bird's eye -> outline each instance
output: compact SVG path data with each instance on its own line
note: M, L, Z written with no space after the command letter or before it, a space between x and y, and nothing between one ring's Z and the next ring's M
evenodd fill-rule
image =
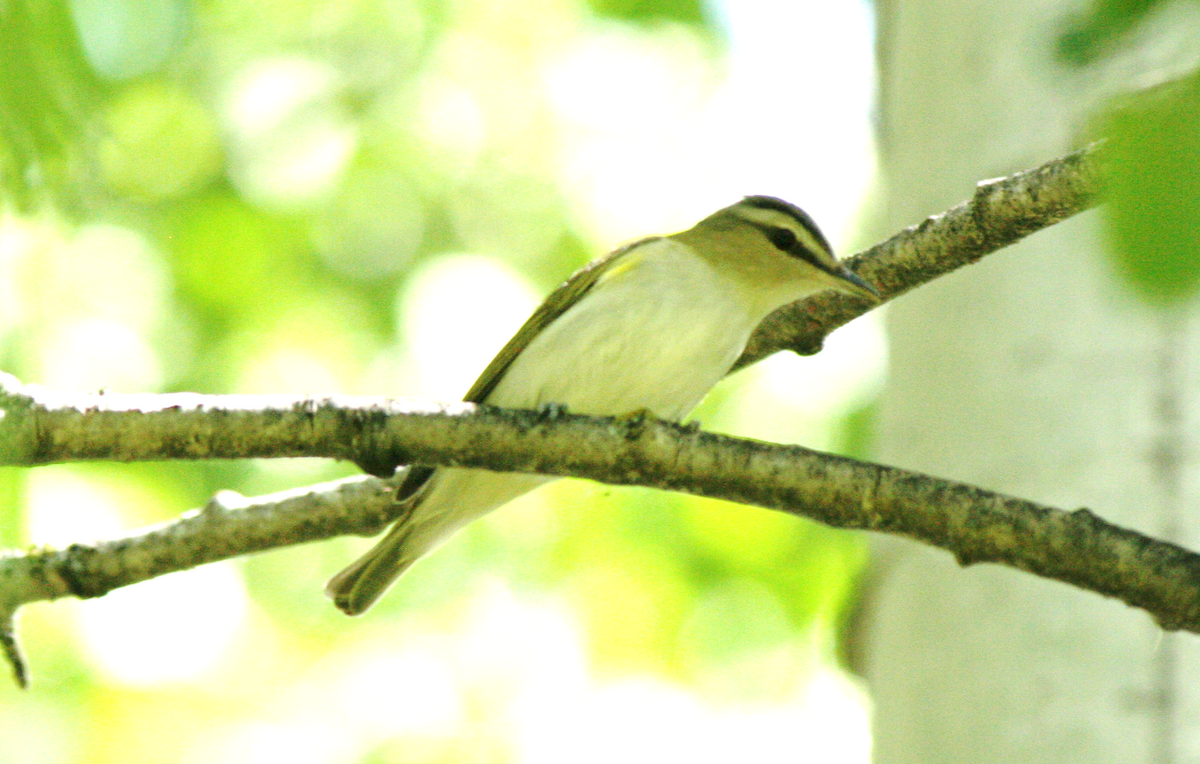
M786 228L772 228L768 234L769 239L773 245L783 252L790 252L797 242L797 238L794 232Z

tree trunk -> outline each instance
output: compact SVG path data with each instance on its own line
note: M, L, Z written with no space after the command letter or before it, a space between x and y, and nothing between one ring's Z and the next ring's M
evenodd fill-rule
M1137 302L1110 271L1102 250L1102 218L1093 211L898 300L888 315L893 365L883 399L878 456L884 462L969 482L1068 509L1085 506L1110 520L1199 548L1197 465L1200 435L1189 400L1200 392L1195 360L1200 344L1194 320L1170 320ZM948 554L901 542L881 542L877 574L865 600L863 663L875 701L875 758L878 763L1176 762L1200 756L1200 639L1162 633L1144 614L1092 594L995 566L961 569ZM968 196L975 181L1034 165L1078 146L1077 132L1121 68L1138 74L1163 46L1110 62L1103 76L1055 64L1053 46L1073 5L1043 0L941 2L937 0L891 0L880 3L881 136L890 228L911 224Z

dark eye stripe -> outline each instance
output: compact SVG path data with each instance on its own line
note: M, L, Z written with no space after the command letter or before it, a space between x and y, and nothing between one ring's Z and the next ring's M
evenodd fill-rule
M794 232L786 228L773 228L766 230L767 235L772 244L777 248L785 252L792 253L793 249L797 243L797 238Z
M756 208L773 210L786 215L795 220L797 224L811 235L820 246L824 247L826 251L832 252L832 248L816 224L809 215L797 206L776 197L758 195L744 197L743 203Z
M745 221L763 233L773 246L793 257L800 259L831 275L839 275L835 269L821 260L819 256L799 241L794 232L785 228L769 226L750 221Z
M837 275L834 269L820 259L817 255L807 248L802 246L799 246L790 252L794 256L807 262L822 271L833 275Z

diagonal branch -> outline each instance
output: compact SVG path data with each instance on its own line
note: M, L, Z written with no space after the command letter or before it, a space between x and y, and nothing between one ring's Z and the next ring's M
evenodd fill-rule
M1083 149L1024 172L978 183L973 198L905 230L883 242L846 260L850 268L876 287L886 301L1014 243L1027 236L1095 206L1100 199L1102 143L1094 143ZM825 292L777 310L759 326L734 368L741 368L783 349L804 355L818 353L827 334L876 306L862 299L838 293Z

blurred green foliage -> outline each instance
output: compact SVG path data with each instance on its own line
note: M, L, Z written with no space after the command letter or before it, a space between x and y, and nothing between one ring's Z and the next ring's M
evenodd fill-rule
M568 38L614 20L707 29L701 2L392 2L385 0L73 0L0 2L0 365L29 381L72 390L422 394L403 305L429 265L461 251L487 255L543 292L600 249L563 194L555 155L559 129L542 78ZM502 643L481 672L469 634L485 633L492 581L502 580L520 601L505 611L518 623L535 601L576 617L588 667L604 677L642 672L691 685L715 698L786 700L817 663L808 647L835 631L864 555L860 540L779 514L655 492L564 482L545 489L475 525L412 572L367 619L348 621L319 596L325 579L364 547L349 539L257 556L236 567L236 587L203 603L222 578L183 589L188 573L127 590L145 599L105 642L124 592L91 603L30 607L22 624L36 676L31 694L0 690L0 762L257 761L285 757L289 739L315 761L502 761L511 757L497 740L514 679L489 679L513 654ZM34 471L0 470L0 543L65 543L172 518L227 487L252 495L351 474L354 468L316 460L285 462L66 466ZM401 724L407 673L370 705L352 677L387 676L388 655L432 642L427 664L461 672L456 726L404 732L366 724L373 712ZM565 638L536 650L526 675L568 647ZM865 420L856 415L840 440L862 446ZM156 651L171 651L160 675L138 673ZM322 745L314 730L334 737L336 754L316 756ZM119 662L122 644L135 645L132 663ZM520 634L539 646L541 626ZM185 600L185 614L172 616L173 598ZM217 644L209 664L193 657Z
M1061 60L1076 65L1084 65L1095 61L1112 50L1117 42L1155 9L1164 5L1160 0L1092 0L1087 10L1073 19L1058 41L1058 55Z
M703 0L588 0L590 7L599 15L632 22L647 23L669 21L693 24L703 26L708 22Z
M66 3L34 0L14 0L0 5L0 98L0 188L11 203L24 210L32 209L36 197L49 195L61 206L74 206L92 178L83 150L89 116L97 105L100 87L98 79L83 57Z
M1159 306L1180 305L1193 296L1200 285L1200 74L1194 73L1177 80L1115 98L1101 109L1089 131L1109 141L1105 166L1107 201L1104 210L1117 269L1129 286L1149 302ZM1059 59L1072 66L1100 65L1132 40L1139 25L1165 6L1157 0L1093 0L1087 12L1075 19L1059 39Z
M1107 204L1103 207L1117 270L1129 286L1150 303L1160 306L1180 305L1194 295L1200 282L1200 73L1117 98L1099 111L1089 132L1109 141L1105 166ZM1058 59L1074 67L1102 64L1134 36L1134 30L1165 5L1158 0L1092 0L1088 10L1073 19L1058 40Z
M1107 219L1117 265L1129 284L1146 299L1161 306L1177 305L1194 296L1200 286L1200 75L1192 75L1167 87L1123 99L1102 117L1101 133L1109 138L1106 162Z

